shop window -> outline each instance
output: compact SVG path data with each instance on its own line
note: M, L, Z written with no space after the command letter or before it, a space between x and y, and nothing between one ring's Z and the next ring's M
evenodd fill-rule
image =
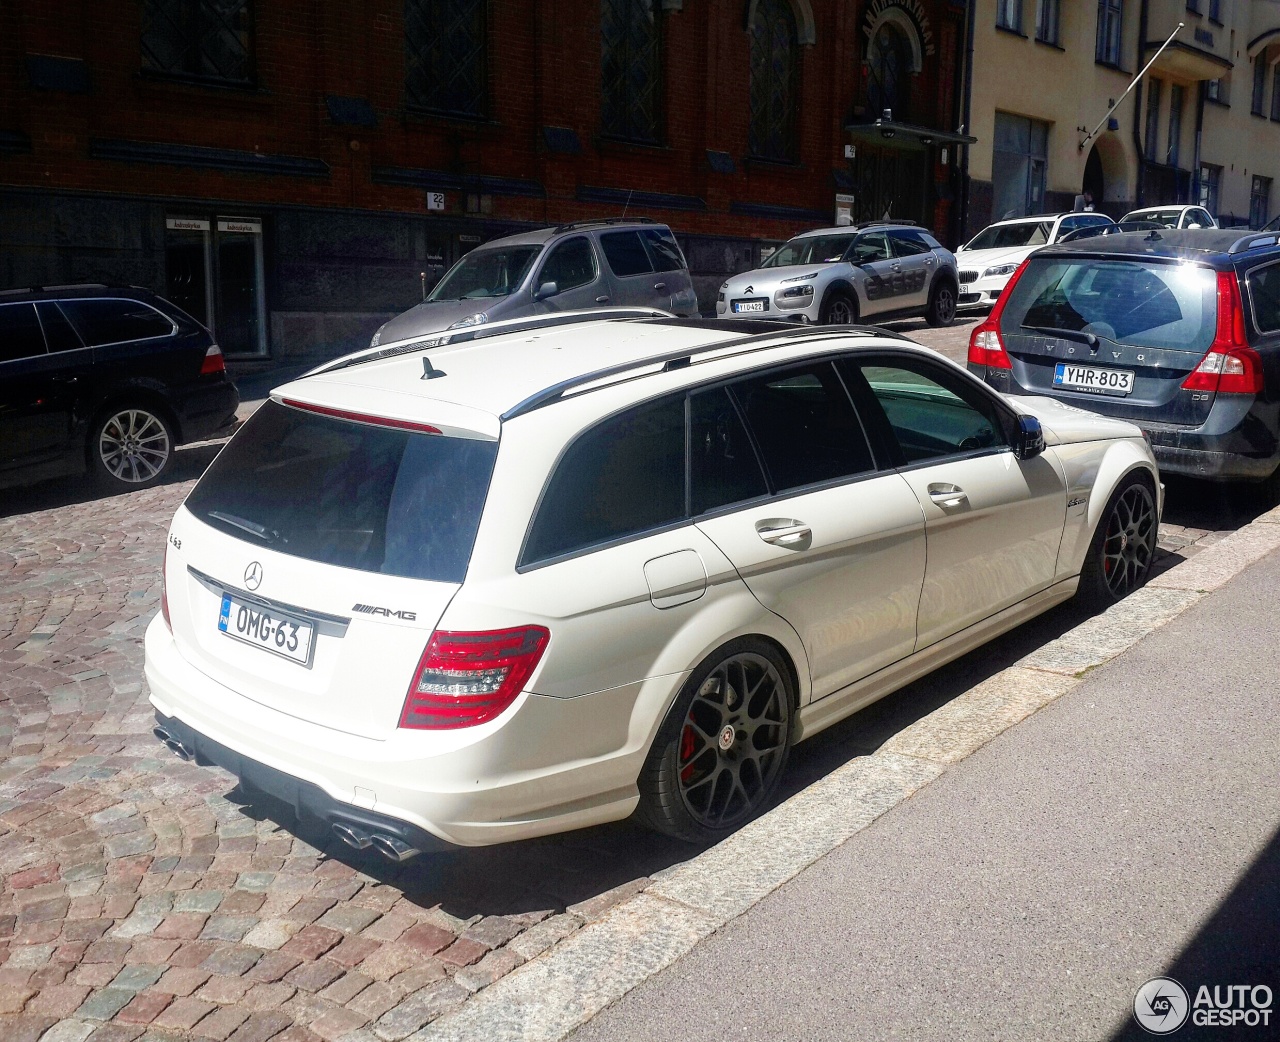
M1203 164L1200 169L1199 190L1198 202L1200 206L1207 210L1211 215L1217 215L1219 206L1219 192L1222 167L1208 164Z
M662 33L661 10L658 0L601 0L602 86L601 131L605 136L642 143L655 143L659 141L662 85Z
M406 82L406 104L410 109L468 118L480 118L485 115L487 99L487 16L485 0L406 0L405 12Z
M1049 124L1023 117L996 112L993 159L993 214L997 220L1043 212Z
M252 13L250 0L143 0L141 50L143 70L165 76L235 84L249 84L253 78L252 45Z
M796 18L788 0L757 0L750 26L750 102L749 151L753 157L791 163L796 159L795 130L799 72L799 45Z

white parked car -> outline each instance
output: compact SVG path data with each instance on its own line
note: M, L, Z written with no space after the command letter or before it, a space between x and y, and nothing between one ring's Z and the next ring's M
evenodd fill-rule
M421 851L522 839L628 817L689 840L710 841L747 821L769 801L793 744L1080 591L1108 603L1142 583L1152 560L1162 496L1156 465L1139 428L1043 399L1006 399L951 362L890 333L601 316L601 312L488 326L347 358L277 389L221 452L172 519L164 567L163 609L146 632L146 673L160 737L183 757L219 764L334 830L345 841L401 861Z
M1069 233L1079 229L1115 224L1106 214L1091 212L1070 212L1004 220L990 225L957 251L955 257L959 272L960 293L957 304L960 310L992 307L1018 265L1037 249L1057 242Z
M1132 211L1121 218L1121 223L1133 221L1142 221L1156 223L1169 228L1184 229L1206 228L1215 229L1219 227L1217 222L1204 208L1197 205L1172 205L1147 207Z

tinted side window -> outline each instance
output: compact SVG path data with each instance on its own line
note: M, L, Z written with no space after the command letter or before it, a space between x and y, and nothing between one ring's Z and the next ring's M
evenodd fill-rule
M539 276L539 283L555 282L560 292L590 283L596 278L596 266L594 254L587 238L579 236L560 243L553 250L545 263Z
M124 299L83 299L60 301L60 306L88 347L167 336L173 332L173 323L154 309L140 302Z
M42 302L37 304L37 309L43 328L49 351L54 352L78 349L84 346L55 302Z
M881 365L860 365L859 370L879 404L908 463L1007 445L1001 418L994 406L976 393L970 393L942 374L933 374L929 366L907 362Z
M45 344L34 306L30 303L0 305L0 362L46 354Z
M684 259L674 238L666 230L645 230L642 235L648 247L654 270L660 272L683 270L685 266Z
M617 277L628 277L653 271L647 252L637 231L623 231L600 234L600 240L610 268Z
M1248 274L1247 282L1255 323L1261 332L1280 332L1280 262L1263 268L1256 269Z
M873 469L872 456L849 399L831 363L811 363L800 367L770 373L731 385L761 453L775 492L859 474Z
M691 395L690 402L690 479L691 514L695 516L728 505L766 495L768 491L763 473L736 408L723 387Z
M890 252L887 237L881 233L859 235L852 248L852 251L848 258L851 263L862 264L886 260L890 259Z
M919 233L913 232L893 231L888 233L890 239L896 255L900 257L914 256L928 252L930 248L922 240Z
M685 516L684 489L685 438L684 395L654 401L607 419L578 438L563 455L545 490L520 563L531 564L680 520Z

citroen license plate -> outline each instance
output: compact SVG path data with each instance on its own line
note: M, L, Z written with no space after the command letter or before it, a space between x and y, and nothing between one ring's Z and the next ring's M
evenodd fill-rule
M756 313L764 313L767 309L767 302L762 299L745 299L732 301L732 309L735 314Z
M1120 396L1128 395L1133 390L1134 376L1133 371L1079 365L1061 362L1056 364L1053 385L1087 393Z

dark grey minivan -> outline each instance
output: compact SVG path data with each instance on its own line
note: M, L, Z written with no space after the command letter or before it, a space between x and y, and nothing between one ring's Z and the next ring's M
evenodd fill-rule
M643 219L609 219L578 222L509 236L486 243L463 256L438 283L425 301L384 324L373 337L372 347L455 328L558 311L572 311L615 306L655 307L682 316L697 316L698 304L685 259L669 227Z

